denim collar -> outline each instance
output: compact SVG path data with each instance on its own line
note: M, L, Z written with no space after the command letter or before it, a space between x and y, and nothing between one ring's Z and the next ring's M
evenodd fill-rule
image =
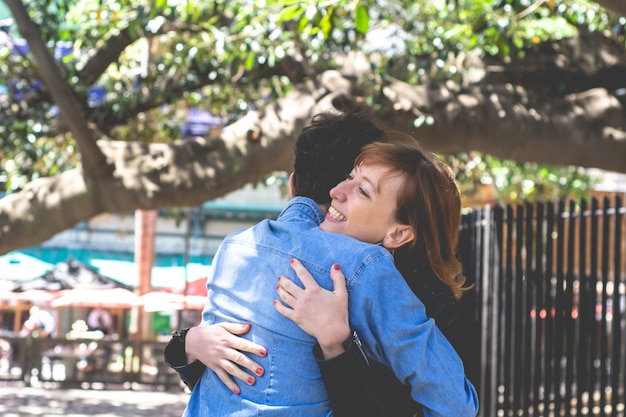
M319 225L324 220L325 215L316 202L310 198L298 196L291 199L278 217L278 220L283 221L288 221L296 219L305 219L314 222Z

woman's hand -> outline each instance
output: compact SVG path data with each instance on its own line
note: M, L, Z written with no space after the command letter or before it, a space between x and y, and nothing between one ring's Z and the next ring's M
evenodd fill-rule
M316 338L320 346L325 359L329 359L344 352L342 343L350 336L350 329L348 317L348 297L345 278L336 263L331 268L331 277L334 287L333 292L320 287L311 275L297 259L291 259L291 266L304 285L304 290L284 276L279 277L277 292L283 302L275 300L274 305L278 312L293 321L308 334Z
M266 356L266 350L261 346L238 336L247 333L250 329L250 324L226 323L219 323L204 327L192 327L188 332L185 339L185 347L188 363L198 360L215 372L221 381L232 391L237 394L241 391L232 376L252 386L256 380L253 375L262 376L264 372L263 368L241 352L246 352L261 356ZM252 375L248 374L244 369L248 370Z

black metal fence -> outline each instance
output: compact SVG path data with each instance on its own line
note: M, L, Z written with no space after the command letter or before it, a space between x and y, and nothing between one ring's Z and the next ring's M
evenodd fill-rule
M480 416L624 416L626 369L626 308L625 304L626 268L626 235L625 208L621 197L616 196L597 200L486 208L464 215L460 244L460 253L468 280L476 286L462 302L465 344L459 353L464 359L468 375L477 388L481 403Z

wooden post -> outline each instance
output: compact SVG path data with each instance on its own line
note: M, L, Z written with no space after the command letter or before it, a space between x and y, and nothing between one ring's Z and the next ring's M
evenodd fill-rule
M139 296L152 290L151 279L151 272L154 264L155 254L155 244L157 211L155 210L137 210L135 213L135 262L138 266L139 282ZM137 312L137 332L140 340L144 340L148 339L151 332L150 325L150 315L145 313L140 307Z

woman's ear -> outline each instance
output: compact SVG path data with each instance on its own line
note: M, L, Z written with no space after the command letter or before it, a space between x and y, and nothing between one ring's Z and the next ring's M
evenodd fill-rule
M415 238L415 234L411 226L402 224L396 224L389 232L385 237L382 242L383 247L391 250L399 248L403 246L408 243L412 242Z

